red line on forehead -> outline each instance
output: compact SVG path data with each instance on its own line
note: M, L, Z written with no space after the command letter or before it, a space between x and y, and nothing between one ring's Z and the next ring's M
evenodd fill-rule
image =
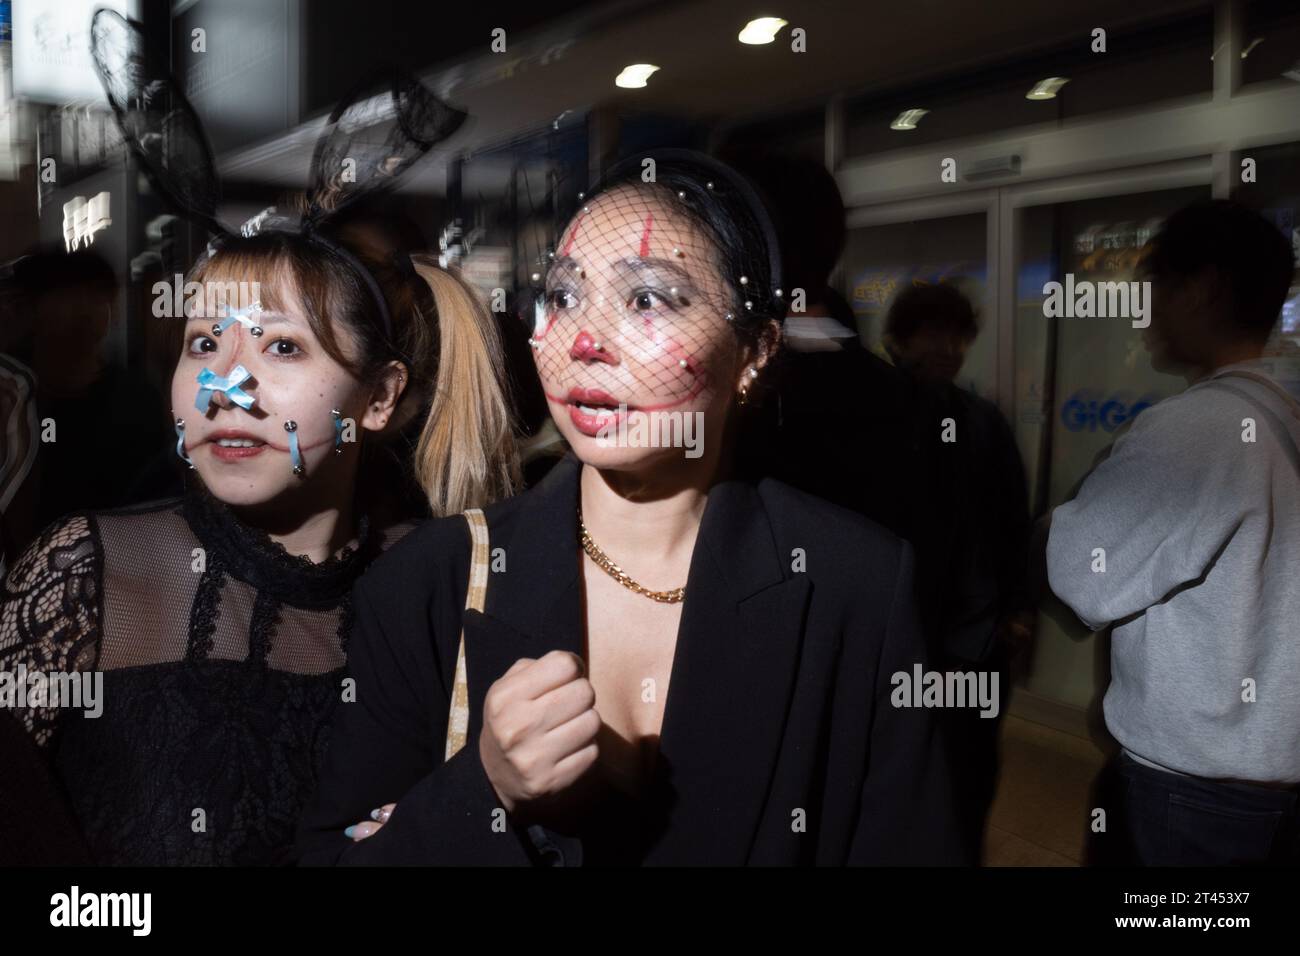
M586 212L580 212L575 219L568 239L562 250L563 255L568 256L577 236L580 225Z
M648 257L650 249L650 239L652 231L653 221L653 213L649 213L646 218L640 243L639 252L640 258Z

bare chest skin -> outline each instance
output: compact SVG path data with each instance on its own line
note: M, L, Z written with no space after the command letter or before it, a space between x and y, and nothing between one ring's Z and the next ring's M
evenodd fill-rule
M651 772L657 752L683 604L662 604L626 588L584 556L582 560L585 595L585 653L589 678L596 695L595 707L604 724L599 739L600 752L599 765L608 781L624 790L637 791ZM684 582L686 570L680 571Z

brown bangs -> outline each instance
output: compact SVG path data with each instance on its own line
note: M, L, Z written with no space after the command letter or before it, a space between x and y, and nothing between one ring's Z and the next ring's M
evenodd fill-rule
M356 291L350 288L353 278L344 270L321 269L321 255L301 237L286 234L266 234L233 240L194 268L188 280L202 284L207 296L209 288L238 308L235 290L243 283L256 290L258 299L266 310L285 312L293 308L295 296L315 336L330 357L344 367L359 375L354 358L344 352L334 326L327 316L347 314L356 304Z

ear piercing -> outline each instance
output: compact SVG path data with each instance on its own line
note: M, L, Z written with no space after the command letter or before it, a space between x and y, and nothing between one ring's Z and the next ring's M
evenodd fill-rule
M175 421L175 432L177 436L176 452L179 458L186 463L191 470L195 467L193 462L186 452L184 435L185 423L183 419L177 418Z
M751 366L745 371L750 381L749 383L742 383L738 393L738 401L740 405L745 405L748 401L749 385L757 377L758 373L756 367Z
M283 426L288 434L289 445L293 474L300 477L305 474L297 433L297 423L293 420L286 420Z

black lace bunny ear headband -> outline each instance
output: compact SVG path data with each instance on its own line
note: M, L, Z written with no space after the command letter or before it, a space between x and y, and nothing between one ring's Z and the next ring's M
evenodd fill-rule
M203 226L210 234L209 255L227 243L274 230L300 234L342 259L366 285L380 312L386 337L392 339L392 323L384 295L373 275L351 252L322 233L328 224L361 200L388 189L436 144L453 135L467 119L466 114L442 102L412 76L391 70L358 87L338 105L328 119L315 147L305 212L299 218L280 215L273 206L247 221L237 234L224 226L215 216L221 192L211 147L196 113L170 73L144 54L141 27L112 10L100 9L92 18L91 43L94 62L122 135L155 189L183 216ZM390 97L366 95L380 82L386 82ZM414 270L404 253L394 263L408 275Z

